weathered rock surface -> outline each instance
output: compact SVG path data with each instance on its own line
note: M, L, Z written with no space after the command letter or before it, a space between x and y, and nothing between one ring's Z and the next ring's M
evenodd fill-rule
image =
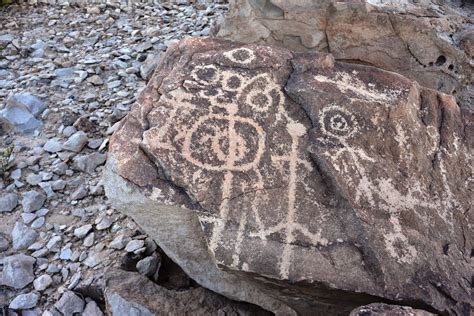
M0 112L0 117L6 119L18 132L25 133L30 133L41 127L43 123L39 119L40 114L46 109L46 105L38 98L28 93L20 93L16 94L12 94L7 100L5 109Z
M368 66L334 62L330 54L294 54L287 50L253 45L245 46L217 40L189 39L172 46L163 57L147 87L112 138L104 184L113 205L134 218L158 243L164 251L201 285L232 298L255 303L276 313L290 313L289 307L301 313L327 312L348 314L354 307L384 299L400 302L417 302L430 311L466 314L472 309L469 260L473 242L469 209L472 202L472 150L467 143L466 117L462 117L454 98L425 88L399 75Z
M33 267L36 261L36 259L30 256L27 256L23 254L18 254L11 256L5 257L3 260L3 270L0 276L0 285L11 287L17 289L21 289L32 282L34 281Z
M364 306L362 306L354 310L350 314L350 316L427 316L436 315L419 309L414 309L410 307L394 305L390 305L382 303L375 303Z
M230 10L217 36L245 43L262 43L275 45L298 51L313 51L330 52L337 60L372 65L402 74L426 87L439 90L456 96L461 107L474 109L473 63L472 39L474 35L473 20L474 5L468 1L461 6L450 5L450 1L410 1L402 0L384 1L376 0L342 1L326 0L318 1L282 0L230 0Z
M221 296L202 288L193 288L183 291L172 291L158 285L136 272L128 272L116 269L110 269L106 275L105 296L106 294L107 309L111 315L141 315L145 316L162 315L259 315L269 315L271 314L255 306L251 306L231 301Z

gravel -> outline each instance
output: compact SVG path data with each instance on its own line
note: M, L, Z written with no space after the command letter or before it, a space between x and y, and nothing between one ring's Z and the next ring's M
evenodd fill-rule
M157 276L161 261L160 249L151 243L132 220L114 211L105 197L100 181L110 135L119 127L119 121L127 114L152 73L162 53L170 45L184 36L207 34L219 16L227 10L227 5L214 1L208 5L185 3L181 4L136 4L135 8L105 5L90 6L83 8L64 5L11 5L0 8L1 20L6 22L0 32L0 121L7 120L13 127L5 132L0 128L0 149L14 145L12 166L0 181L0 213L2 220L0 227L0 250L4 269L0 273L0 288L7 287L6 302L23 311L23 315L54 315L78 313L101 316L103 312L97 303L72 291L79 288L105 289L102 278L106 269L112 266L121 266L125 258L134 258L128 267L147 275Z

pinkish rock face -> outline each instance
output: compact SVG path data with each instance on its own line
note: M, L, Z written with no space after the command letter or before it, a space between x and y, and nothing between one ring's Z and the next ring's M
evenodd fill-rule
M293 54L285 49L205 39L189 39L168 50L147 88L112 140L110 154L117 174L142 188L150 198L161 203L193 210L198 217L213 260L222 268L244 275L248 272L274 282L290 294L279 298L287 303L301 300L318 306L322 289L333 288L349 293L361 292L394 300L417 300L438 311L466 311L469 307L469 257L473 242L469 227L472 220L468 211L472 204L472 158L459 109L453 98L428 90L401 76L371 67L332 62L331 56L312 54ZM327 304L337 306L337 298L325 299Z

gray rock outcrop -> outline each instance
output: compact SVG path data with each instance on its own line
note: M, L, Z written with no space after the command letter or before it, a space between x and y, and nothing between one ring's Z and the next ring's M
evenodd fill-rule
M384 1L376 0L342 1L325 0L321 1L279 0L230 0L230 9L219 31L218 36L227 39L247 43L271 44L297 51L312 51L329 52L338 60L347 62L371 65L399 73L427 87L456 96L461 107L474 111L473 102L474 91L473 80L473 45L474 28L473 19L474 5L468 1L462 6L449 5L449 1L408 1L402 0Z

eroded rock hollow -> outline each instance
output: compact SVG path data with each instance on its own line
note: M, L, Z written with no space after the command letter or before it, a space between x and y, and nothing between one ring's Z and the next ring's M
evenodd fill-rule
M467 123L453 97L421 86L403 76L369 66L335 62L331 55L318 53L295 53L283 48L240 44L216 39L187 39L169 48L147 86L112 138L104 181L107 194L116 208L129 215L153 237L164 251L201 285L234 299L251 302L278 314L348 314L354 307L382 300L435 312L468 314L472 307L470 255L473 247L472 225L472 148L468 145Z

